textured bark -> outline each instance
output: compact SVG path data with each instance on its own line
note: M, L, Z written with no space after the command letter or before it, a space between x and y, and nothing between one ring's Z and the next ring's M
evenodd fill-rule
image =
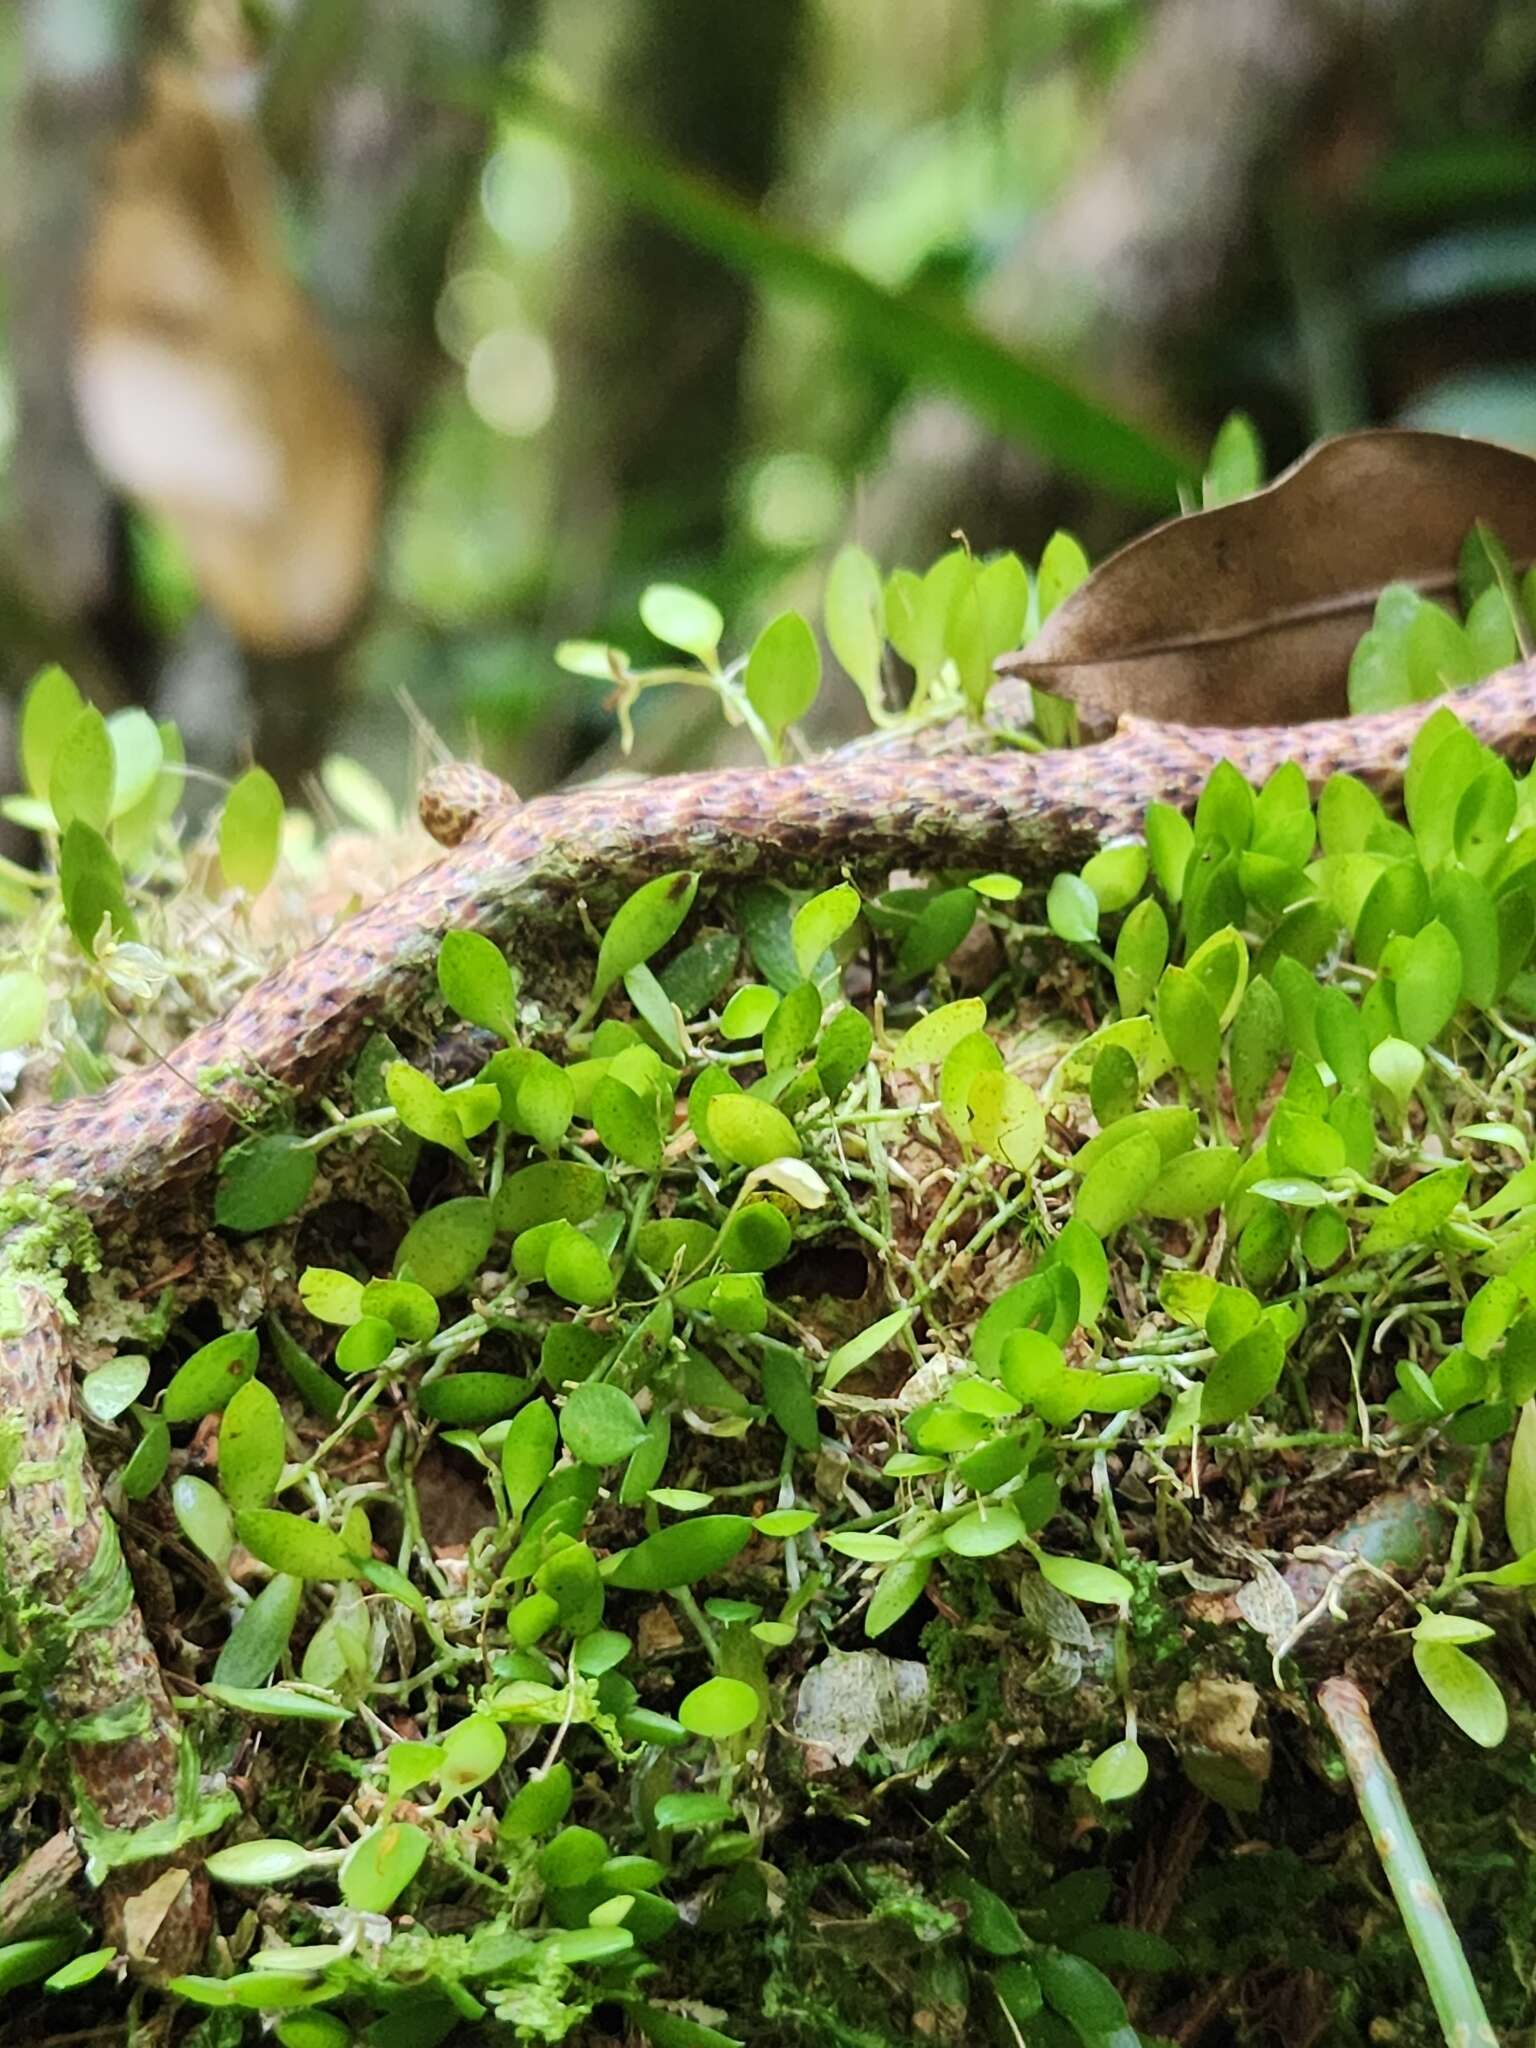
M137 1830L175 1815L182 1739L121 1553L115 1523L106 1511L71 1402L73 1379L68 1341L59 1307L47 1290L22 1285L15 1289L18 1326L0 1337L0 1413L27 1420L21 1460L12 1471L0 1524L0 1581L11 1625L26 1648L22 1679L42 1720L65 1745L76 1799L93 1809L92 1823L106 1830ZM150 1944L146 1964L153 1975L169 1975L188 1968L199 1954L210 1921L207 1879L187 1861L187 1883ZM105 1920L109 1939L123 1940L123 1905L170 1864L163 1858L129 1864L106 1879Z

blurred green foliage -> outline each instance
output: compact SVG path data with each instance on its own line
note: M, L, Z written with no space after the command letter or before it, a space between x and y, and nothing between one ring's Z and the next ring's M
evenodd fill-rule
M606 730L600 692L571 691L549 657L560 637L628 633L640 590L661 579L692 585L751 630L789 606L817 615L825 566L852 539L889 562L908 550L878 527L882 486L901 485L917 397L937 395L1006 444L978 489L926 505L931 557L957 526L979 553L1009 547L1032 559L1059 525L1081 532L1094 556L1176 500L1218 422L1234 407L1252 414L1277 469L1318 433L1371 422L1431 424L1536 445L1536 158L1528 139L1536 40L1526 9L1489 0L1460 11L1454 29L1405 4L1379 46L1342 59L1280 136L1194 321L1128 352L1087 324L1081 347L1032 335L987 292L1115 141L1110 97L1147 62L1159 10L1140 0L964 0L896 13L872 0L788 0L772 17L664 0L598 9L547 0L521 66L505 77L422 73L425 94L490 109L487 146L435 305L443 374L426 385L396 461L374 606L345 658L354 710L342 744L378 762L403 691L456 748L474 735L527 786L556 774ZM128 531L132 572L151 631L168 636L188 616L187 572L167 540L140 518ZM0 23L0 113L18 90L18 32ZM14 427L16 395L0 354L0 466ZM1169 103L1167 129L1199 128L1203 107ZM286 8L262 14L280 55Z

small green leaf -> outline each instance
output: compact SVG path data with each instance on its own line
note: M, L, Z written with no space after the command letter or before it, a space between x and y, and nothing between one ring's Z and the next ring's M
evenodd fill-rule
M829 1102L836 1104L850 1084L865 1070L873 1044L873 1031L868 1019L861 1011L848 1007L838 1012L823 1030L817 1051L816 1067L818 1083Z
M371 1280L361 1291L358 1304L362 1317L386 1321L399 1339L414 1343L427 1343L438 1331L440 1315L434 1298L422 1287L410 1280L396 1278Z
M1425 1063L1422 1051L1399 1038L1388 1037L1372 1048L1369 1058L1369 1065L1372 1076L1395 1102L1400 1114L1404 1113L1423 1075Z
M1271 1119L1266 1142L1267 1163L1272 1173L1328 1179L1342 1172L1347 1161L1343 1137L1324 1117L1294 1108L1287 1100L1278 1104Z
M345 1395L329 1372L323 1372L300 1344L289 1334L280 1316L268 1315L266 1328L274 1356L307 1409L329 1421L337 1421Z
M496 1721L483 1714L474 1714L455 1724L440 1738L445 1757L437 1773L443 1800L459 1796L478 1787L498 1771L505 1760L507 1745L505 1733Z
M779 1540L784 1540L799 1534L815 1525L817 1517L813 1511L801 1509L778 1509L758 1517L757 1525L760 1534Z
M332 1268L308 1267L299 1278L299 1294L304 1306L316 1320L329 1324L346 1326L357 1322L363 1314L363 1285L351 1275Z
M598 1080L591 1099L591 1119L602 1143L613 1157L651 1175L659 1171L662 1157L662 1135L657 1122L653 1097L644 1098L609 1073Z
M1101 914L1112 914L1129 908L1140 894L1148 876L1149 860L1146 845L1138 840L1107 846L1090 858L1081 871L1081 878L1095 896Z
M1426 1175L1396 1197L1376 1215L1360 1249L1366 1257L1377 1251L1396 1250L1427 1241L1442 1225L1465 1193L1470 1168L1463 1163Z
M978 1149L1022 1172L1032 1167L1044 1145L1046 1130L1044 1110L1034 1089L1018 1077L998 1069L985 1069L972 1079L968 1093L969 1124L967 1137Z
M1202 983L1190 971L1175 966L1166 969L1158 986L1156 1008L1157 1022L1174 1060L1203 1094L1209 1094L1214 1088L1221 1047L1220 1015Z
M262 1687L276 1669L288 1647L302 1602L303 1584L297 1577L279 1574L270 1580L238 1617L218 1657L214 1670L215 1682L231 1688L248 1689Z
M725 625L718 608L705 597L681 585L663 582L650 584L640 596L639 611L642 622L655 639L691 654L707 665L712 665Z
M1187 957L1186 969L1204 989L1223 1029L1231 1023L1246 991L1249 977L1248 947L1240 931L1229 925L1212 933Z
M1234 1343L1211 1367L1201 1393L1200 1422L1204 1428L1220 1428L1251 1412L1274 1391L1284 1364L1284 1345L1273 1323L1262 1320Z
M159 1484L168 1466L170 1451L169 1430L162 1416L135 1407L133 1412L142 1432L139 1442L119 1475L119 1483L125 1496L131 1500L146 1499Z
M846 1378L878 1355L908 1324L913 1312L910 1308L901 1308L886 1315L836 1348L827 1360L823 1373L822 1393L829 1393Z
M277 1835L261 1841L239 1841L229 1849L220 1849L207 1860L207 1871L216 1884L287 1884L288 1878L298 1878L324 1860L324 1855Z
M425 1074L404 1061L396 1061L386 1069L384 1079L389 1101L395 1108L404 1127L423 1139L446 1149L468 1164L472 1162L460 1120L449 1097Z
M321 1858L298 1843L284 1838L267 1838L242 1842L212 1854L206 1860L207 1873L215 1882L235 1885L268 1886L281 1884L314 1868Z
M172 1506L180 1529L190 1542L222 1572L227 1566L233 1551L234 1531L230 1508L215 1488L194 1475L184 1473L176 1480L172 1489Z
M1073 1215L1103 1240L1134 1216L1162 1173L1163 1155L1154 1135L1137 1131L1096 1160L1085 1174L1073 1206Z
M788 1255L793 1239L792 1229L782 1210L768 1202L754 1200L746 1203L730 1215L719 1237L716 1255L724 1268L737 1272L763 1273L778 1265Z
M814 702L821 683L821 654L811 627L799 613L787 610L767 625L758 636L749 655L744 678L747 697L775 739L807 713Z
M1056 1556L1041 1552L1037 1559L1042 1576L1058 1591L1077 1601L1116 1606L1123 1614L1129 1607L1133 1591L1130 1581L1114 1569L1081 1559Z
M214 1220L222 1227L244 1233L259 1232L287 1220L301 1207L313 1186L317 1165L316 1153L293 1133L278 1133L247 1140L227 1150L219 1161Z
M860 690L872 715L877 721L883 713L882 660L884 629L884 593L879 568L861 548L848 544L838 552L828 573L824 598L824 623L827 640L833 654Z
M1085 1223L1074 1217L1064 1225L1049 1252L1048 1265L1064 1269L1077 1282L1078 1296L1075 1319L1090 1328L1095 1327L1109 1295L1110 1281L1109 1265L1101 1240Z
M603 1575L610 1584L626 1591L659 1592L693 1584L728 1565L749 1542L754 1527L749 1518L737 1514L700 1515L665 1527L646 1537L636 1547L618 1553Z
M780 1110L757 1097L744 1093L718 1093L710 1098L706 1113L709 1135L723 1157L732 1164L752 1168L764 1166L781 1157L800 1157L802 1147L793 1126Z
M437 965L438 987L445 1001L461 1017L513 1043L517 1037L517 983L510 964L501 950L482 934L466 930L447 932L440 946Z
M1471 1740L1488 1749L1502 1744L1508 1729L1508 1709L1502 1693L1492 1676L1463 1650L1445 1641L1415 1640L1413 1654L1415 1666L1425 1686L1440 1707Z
M895 971L900 980L918 979L949 958L966 939L974 924L980 900L968 886L933 892L912 922L899 946Z
M1143 1789L1148 1777L1148 1761L1145 1753L1134 1739L1129 1737L1109 1746L1095 1758L1086 1775L1086 1784L1093 1796L1106 1804L1134 1797Z
M386 1915L417 1874L426 1857L431 1840L425 1831L411 1822L392 1820L380 1824L358 1839L346 1856L339 1871L339 1886L343 1902L355 1911Z
M151 1367L148 1357L138 1354L123 1354L86 1374L80 1384L80 1403L94 1419L105 1424L115 1420L137 1401L149 1379Z
M948 1003L920 1018L904 1032L892 1050L892 1064L900 1070L943 1061L961 1040L982 1029L986 1021L986 1005L982 999L974 997Z
M219 1432L218 1480L221 1491L233 1507L241 1509L265 1506L277 1489L285 1463L285 1429L280 1405L270 1390L257 1379L246 1380L223 1409Z
M623 979L624 988L640 1020L647 1026L670 1059L680 1066L686 1057L684 1042L672 1003L658 976L646 965L640 964L630 969Z
M734 932L707 931L667 963L657 978L667 1001L675 1006L687 1022L714 1005L735 972L740 954L740 941Z
M1437 918L1427 923L1415 936L1391 941L1383 957L1383 967L1390 967L1400 1033L1410 1044L1423 1047L1434 1041L1454 1013L1463 987L1463 964L1460 949L1449 928Z
M117 1958L118 1952L114 1946L105 1946L77 1956L44 1978L44 1989L51 1993L75 1990L95 1980Z
M612 685L629 665L629 658L623 650L603 642L571 639L557 643L553 657L557 666L566 672Z
M1090 1105L1101 1128L1106 1128L1135 1111L1140 1092L1140 1078L1136 1060L1123 1045L1109 1043L1095 1057L1089 1078Z
M284 808L279 786L265 770L253 766L238 778L228 794L220 820L218 840L220 863L228 882L254 897L262 892L273 877L280 853Z
M657 1827L683 1831L690 1831L715 1827L731 1819L733 1811L728 1802L717 1794L705 1792L670 1792L662 1795L655 1803L654 1818Z
M1123 1016L1127 1017L1146 1011L1168 959L1169 929L1165 911L1150 897L1134 907L1124 921L1115 945L1114 962L1117 1000Z
M601 942L590 1005L599 1005L612 987L635 966L648 960L672 938L688 915L697 892L698 874L678 872L657 877L638 888L620 907L606 929Z
M493 1210L496 1232L514 1237L542 1223L559 1219L578 1225L593 1218L602 1207L606 1190L606 1177L598 1168L574 1161L550 1160L536 1162L507 1177L494 1198Z
M121 867L101 834L79 817L65 828L59 855L59 885L66 921L82 952L92 958L104 918L109 921L112 934L119 943L137 938L136 924L128 904Z
M1123 1999L1108 1978L1087 1960L1061 1949L1040 1946L1031 1957L1048 2005L1072 2026L1084 2048L1132 2048L1138 2036L1131 2029Z
M866 1637L875 1638L894 1625L923 1595L932 1572L932 1559L901 1559L883 1572L866 1612L864 1628Z
M482 1197L459 1197L422 1212L407 1232L395 1254L395 1273L408 1271L413 1281L437 1299L462 1290L483 1268L494 1234L492 1203Z
M735 991L725 1006L721 1016L721 1034L732 1042L759 1038L775 1011L781 998L778 990L762 984L748 984Z
M515 1090L515 1127L527 1132L546 1152L555 1153L572 1121L576 1105L575 1085L571 1074L541 1053L527 1052ZM450 1097L455 1106L460 1098Z
M554 1225L555 1233L544 1261L544 1278L549 1287L564 1300L582 1306L601 1306L614 1299L616 1284L610 1260L594 1240L569 1224Z
M68 733L84 707L79 691L65 671L55 665L42 669L29 684L21 706L19 747L26 786L33 796L46 802L49 795L53 766Z
M146 711L132 705L113 713L106 723L114 760L113 820L122 819L145 801L157 782L166 754L160 729Z
M600 1467L625 1460L646 1438L646 1424L630 1396L614 1385L595 1381L578 1385L568 1397L560 1413L560 1434L571 1455L581 1463Z
M1185 1153L1166 1166L1142 1199L1144 1213L1165 1220L1190 1219L1206 1215L1223 1204L1239 1165L1240 1155L1234 1146L1213 1146Z
M1050 538L1041 555L1038 571L1038 610L1040 623L1044 624L1054 610L1086 580L1090 572L1089 560L1080 543L1069 531L1058 529Z
M966 1872L951 1878L945 1889L957 1896L966 1907L966 1937L971 1946L990 1957L1007 1957L1023 1955L1031 1946L1012 1910L1002 1898Z
M0 1052L14 1051L36 1043L42 1036L46 1024L49 1002L48 986L40 976L29 970L15 970L0 973Z
M338 1532L296 1515L269 1508L241 1510L235 1517L236 1536L255 1557L275 1571L303 1580L346 1580L358 1577L358 1564Z
M531 1388L529 1379L509 1373L460 1369L448 1375L427 1381L419 1389L415 1400L419 1414L455 1428L481 1429L512 1416L520 1410Z
M111 818L115 779L115 759L105 719L94 706L84 705L71 721L52 759L47 797L61 833L77 821L101 835Z
M1536 1550L1532 1550L1505 1565L1494 1570L1463 1574L1463 1583L1476 1582L1505 1587L1528 1587L1536 1584Z
M1253 422L1245 413L1234 411L1227 416L1215 437L1202 485L1202 502L1206 510L1227 504L1258 491L1264 484L1265 468L1262 445Z
M501 1452L502 1476L513 1515L520 1517L548 1478L553 1468L558 1434L555 1412L543 1398L531 1401L514 1416L503 1439Z
M690 1733L718 1740L726 1740L748 1728L759 1715L759 1697L752 1686L731 1677L715 1676L703 1682L684 1697L677 1710L677 1718Z
M1194 831L1182 812L1168 805L1155 802L1148 806L1144 826L1153 872L1159 886L1172 905L1178 906L1182 899L1186 871L1194 843Z
M433 1777L446 1759L446 1752L441 1745L418 1741L405 1740L393 1743L386 1752L388 1797L393 1802Z
M821 1442L816 1406L806 1369L800 1361L780 1349L765 1352L760 1365L762 1398L769 1413L790 1443L803 1450L815 1451Z
M1026 1533L1024 1524L1016 1510L1006 1502L986 1507L979 1507L961 1516L944 1530L945 1549L959 1556L975 1558L989 1557L1000 1553L1022 1540Z
M558 1826L569 1810L573 1796L573 1780L568 1766L562 1759L525 1779L505 1810L502 1827L503 1837L514 1842L530 1841Z
M1081 876L1059 873L1051 884L1046 901L1047 920L1053 932L1067 942L1087 945L1097 942L1100 906L1094 891Z
M853 925L859 914L861 903L859 892L848 883L841 883L811 898L795 912L791 925L791 939L797 967L802 975L809 977L819 961Z
M174 1374L162 1397L161 1414L166 1423L187 1423L224 1408L237 1390L255 1373L260 1345L255 1331L237 1331L225 1334L194 1352Z
M563 1828L545 1848L538 1859L538 1872L545 1884L558 1889L567 1889L585 1885L595 1878L608 1859L608 1844L595 1830L579 1825Z

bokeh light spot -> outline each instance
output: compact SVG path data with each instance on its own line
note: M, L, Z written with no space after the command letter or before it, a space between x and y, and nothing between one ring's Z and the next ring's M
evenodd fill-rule
M481 185L482 208L489 224L507 246L530 256L549 252L568 227L572 211L572 191L567 167L554 145L536 134L511 129L485 167Z
M548 423L554 406L557 386L553 355L544 337L526 328L506 327L485 335L475 344L466 367L466 392L476 414L486 425L508 436L524 438L535 434Z
M750 471L746 492L747 519L755 538L766 547L786 550L813 547L825 542L837 529L844 506L844 487L831 464L818 455L804 452L785 452L762 459Z

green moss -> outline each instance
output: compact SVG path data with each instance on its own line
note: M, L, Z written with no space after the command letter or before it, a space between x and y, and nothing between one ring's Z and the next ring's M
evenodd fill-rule
M42 1291L69 1317L66 1293L70 1273L97 1271L101 1261L96 1238L86 1218L72 1202L73 1184L64 1181L45 1193L23 1185L0 1190L0 1338L18 1336L27 1328L29 1319L21 1306L19 1290L25 1286Z

